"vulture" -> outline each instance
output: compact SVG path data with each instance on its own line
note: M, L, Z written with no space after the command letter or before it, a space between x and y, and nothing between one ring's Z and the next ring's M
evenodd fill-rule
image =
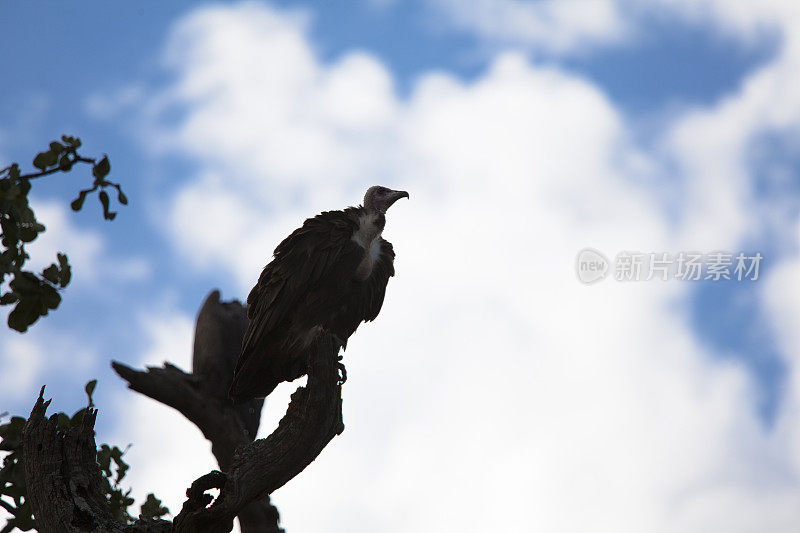
M230 398L237 404L269 395L279 383L296 379L306 374L309 351L317 336L326 333L333 335L342 347L346 348L347 341L361 323L375 320L382 306L388 281L394 274L393 262L395 255L391 244L381 237L386 221L386 212L398 199L410 197L407 192L374 185L366 191L362 206L324 212L308 219L276 247L272 261L265 266L247 300L249 321L229 392Z

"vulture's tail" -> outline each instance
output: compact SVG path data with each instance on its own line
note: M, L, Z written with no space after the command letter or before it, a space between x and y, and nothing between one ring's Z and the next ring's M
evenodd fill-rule
M235 372L228 394L231 400L237 405L248 401L254 398L266 398L281 382L290 381L298 378L306 373L306 354L293 354L282 352L272 352L274 353L243 354Z
M249 372L247 366L243 366L234 376L228 395L235 405L241 404L249 401L255 398L264 398L270 394L277 386L282 381L278 379L260 372Z

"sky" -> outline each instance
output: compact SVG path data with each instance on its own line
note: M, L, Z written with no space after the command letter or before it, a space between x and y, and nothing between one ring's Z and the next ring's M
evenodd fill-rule
M108 367L112 359L139 366L171 362L189 370L194 316L207 293L218 287L226 298L244 299L278 243L310 215L359 203L367 187L377 183L411 192L390 210L385 235L398 253L381 315L350 338L345 356L349 378L343 389L345 429L306 470L272 496L287 531L790 532L800 523L800 69L800 6L792 0L473 0L366 0L362 2L72 3L49 1L5 3L0 12L0 167L16 160L29 169L32 157L63 133L81 136L84 156L109 155L112 175L131 200L112 223L102 220L99 203L72 214L68 203L91 179L85 168L36 182L32 204L47 230L30 248L33 265L48 265L60 249L70 256L74 276L59 308L24 334L0 329L0 410L27 416L43 383L55 409L71 412L84 404L83 384L97 377L97 442L128 445L129 482L138 498L153 490L176 513L189 482L215 466L206 440L177 413L129 391ZM618 281L616 268L620 252L762 254L757 279ZM611 269L605 279L585 285L576 274L576 256L587 247L603 253ZM267 399L260 435L274 429L298 383L283 384Z

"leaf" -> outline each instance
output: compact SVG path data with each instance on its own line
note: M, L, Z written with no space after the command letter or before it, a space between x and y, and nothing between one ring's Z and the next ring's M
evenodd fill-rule
M117 475L115 481L118 484L125 476L128 469L130 468L128 464L124 462L121 458L115 458L115 462L117 463Z
M8 305L16 302L19 298L17 294L13 292L7 292L0 297L0 305Z
M36 224L28 223L21 223L19 231L19 237L22 242L30 242L36 239L38 235L38 227Z
M64 430L68 429L70 425L70 418L64 413L62 412L57 414L58 426L59 429Z
M20 187L10 179L5 179L0 180L0 199L7 201L13 201L18 198L21 192Z
M106 477L111 477L112 473L110 468L111 460L111 449L107 444L103 444L97 453L97 461L101 469Z
M30 298L20 299L15 307L9 314L7 321L9 327L19 332L25 332L40 316L37 304L38 302Z
M35 220L34 215L32 210L26 208L18 215L17 225L19 229L19 238L24 242L31 242L37 237L39 233L45 231L45 226Z
M60 276L58 265L52 264L45 269L42 274L45 279L54 284L58 284Z
M109 211L109 198L107 192L103 190L98 195L98 196L103 208L103 215L105 219L110 220L114 220L116 213Z
M24 316L20 313L16 312L19 305L9 315L7 323L10 328L15 330L23 334L33 322L33 321Z
M118 189L118 199L119 203L123 205L127 205L128 204L128 200L126 196L121 190L122 189Z
M17 224L9 218L1 217L0 220L0 227L2 231L2 244L8 248L11 249L16 247L19 240L19 234Z
M18 431L20 431L21 432L24 428L26 421L23 417L15 416L13 417L12 417L9 423L12 427L16 427Z
M22 294L35 293L39 293L40 282L39 278L34 274L28 271L23 271L16 275L9 285L11 289Z
M23 531L28 531L36 527L36 525L29 502L26 501L18 507L13 518L13 525Z
M41 300L46 309L56 309L61 301L61 297L57 290L49 285L45 284L41 286ZM45 312L41 314L46 314L46 310Z
M146 498L145 502L141 506L140 516L150 518L159 518L169 513L169 509L162 505L162 501L153 494L149 493Z
M101 180L110 172L110 164L107 156L104 156L99 162L95 164L92 170L93 175L96 179Z
M56 154L57 155L64 151L65 147L60 143L54 141L50 143L49 148L50 146L50 151Z
M97 380L95 379L88 382L85 387L85 391L88 397L88 407L93 407L94 405L92 397L94 391L97 384Z
M59 169L65 172L71 169L73 163L68 154L62 154L59 160Z
M40 152L33 160L33 165L43 171L46 167L52 166L56 164L58 160L58 154L52 151Z
M21 446L23 437L22 433L27 420L21 417L15 416L10 419L9 422L0 426L0 435L3 439L0 445L0 450L7 451L12 451L19 446ZM8 489L0 487L0 493L4 493L8 494Z
M62 288L67 286L71 279L71 268L68 262L68 259L66 255L62 253L58 253L57 256L59 262L60 270L60 285Z
M65 135L61 135L61 140L66 144L73 148L78 148L81 146L81 142L79 138L74 137Z
M72 418L70 422L70 426L79 426L83 421L84 417L86 413L86 409L83 408L78 410L74 413Z
M47 166L47 162L46 164L47 157L45 152L41 152L36 155L33 161L33 166L43 171Z
M72 201L70 205L73 211L78 211L81 209L87 194L90 191L86 190L81 190L78 197Z

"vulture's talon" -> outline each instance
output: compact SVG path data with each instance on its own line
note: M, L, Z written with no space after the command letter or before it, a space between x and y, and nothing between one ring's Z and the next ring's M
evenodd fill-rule
M337 366L339 373L339 377L338 384L341 385L345 383L347 379L347 374L345 365L342 361L343 357L338 355L337 360Z

